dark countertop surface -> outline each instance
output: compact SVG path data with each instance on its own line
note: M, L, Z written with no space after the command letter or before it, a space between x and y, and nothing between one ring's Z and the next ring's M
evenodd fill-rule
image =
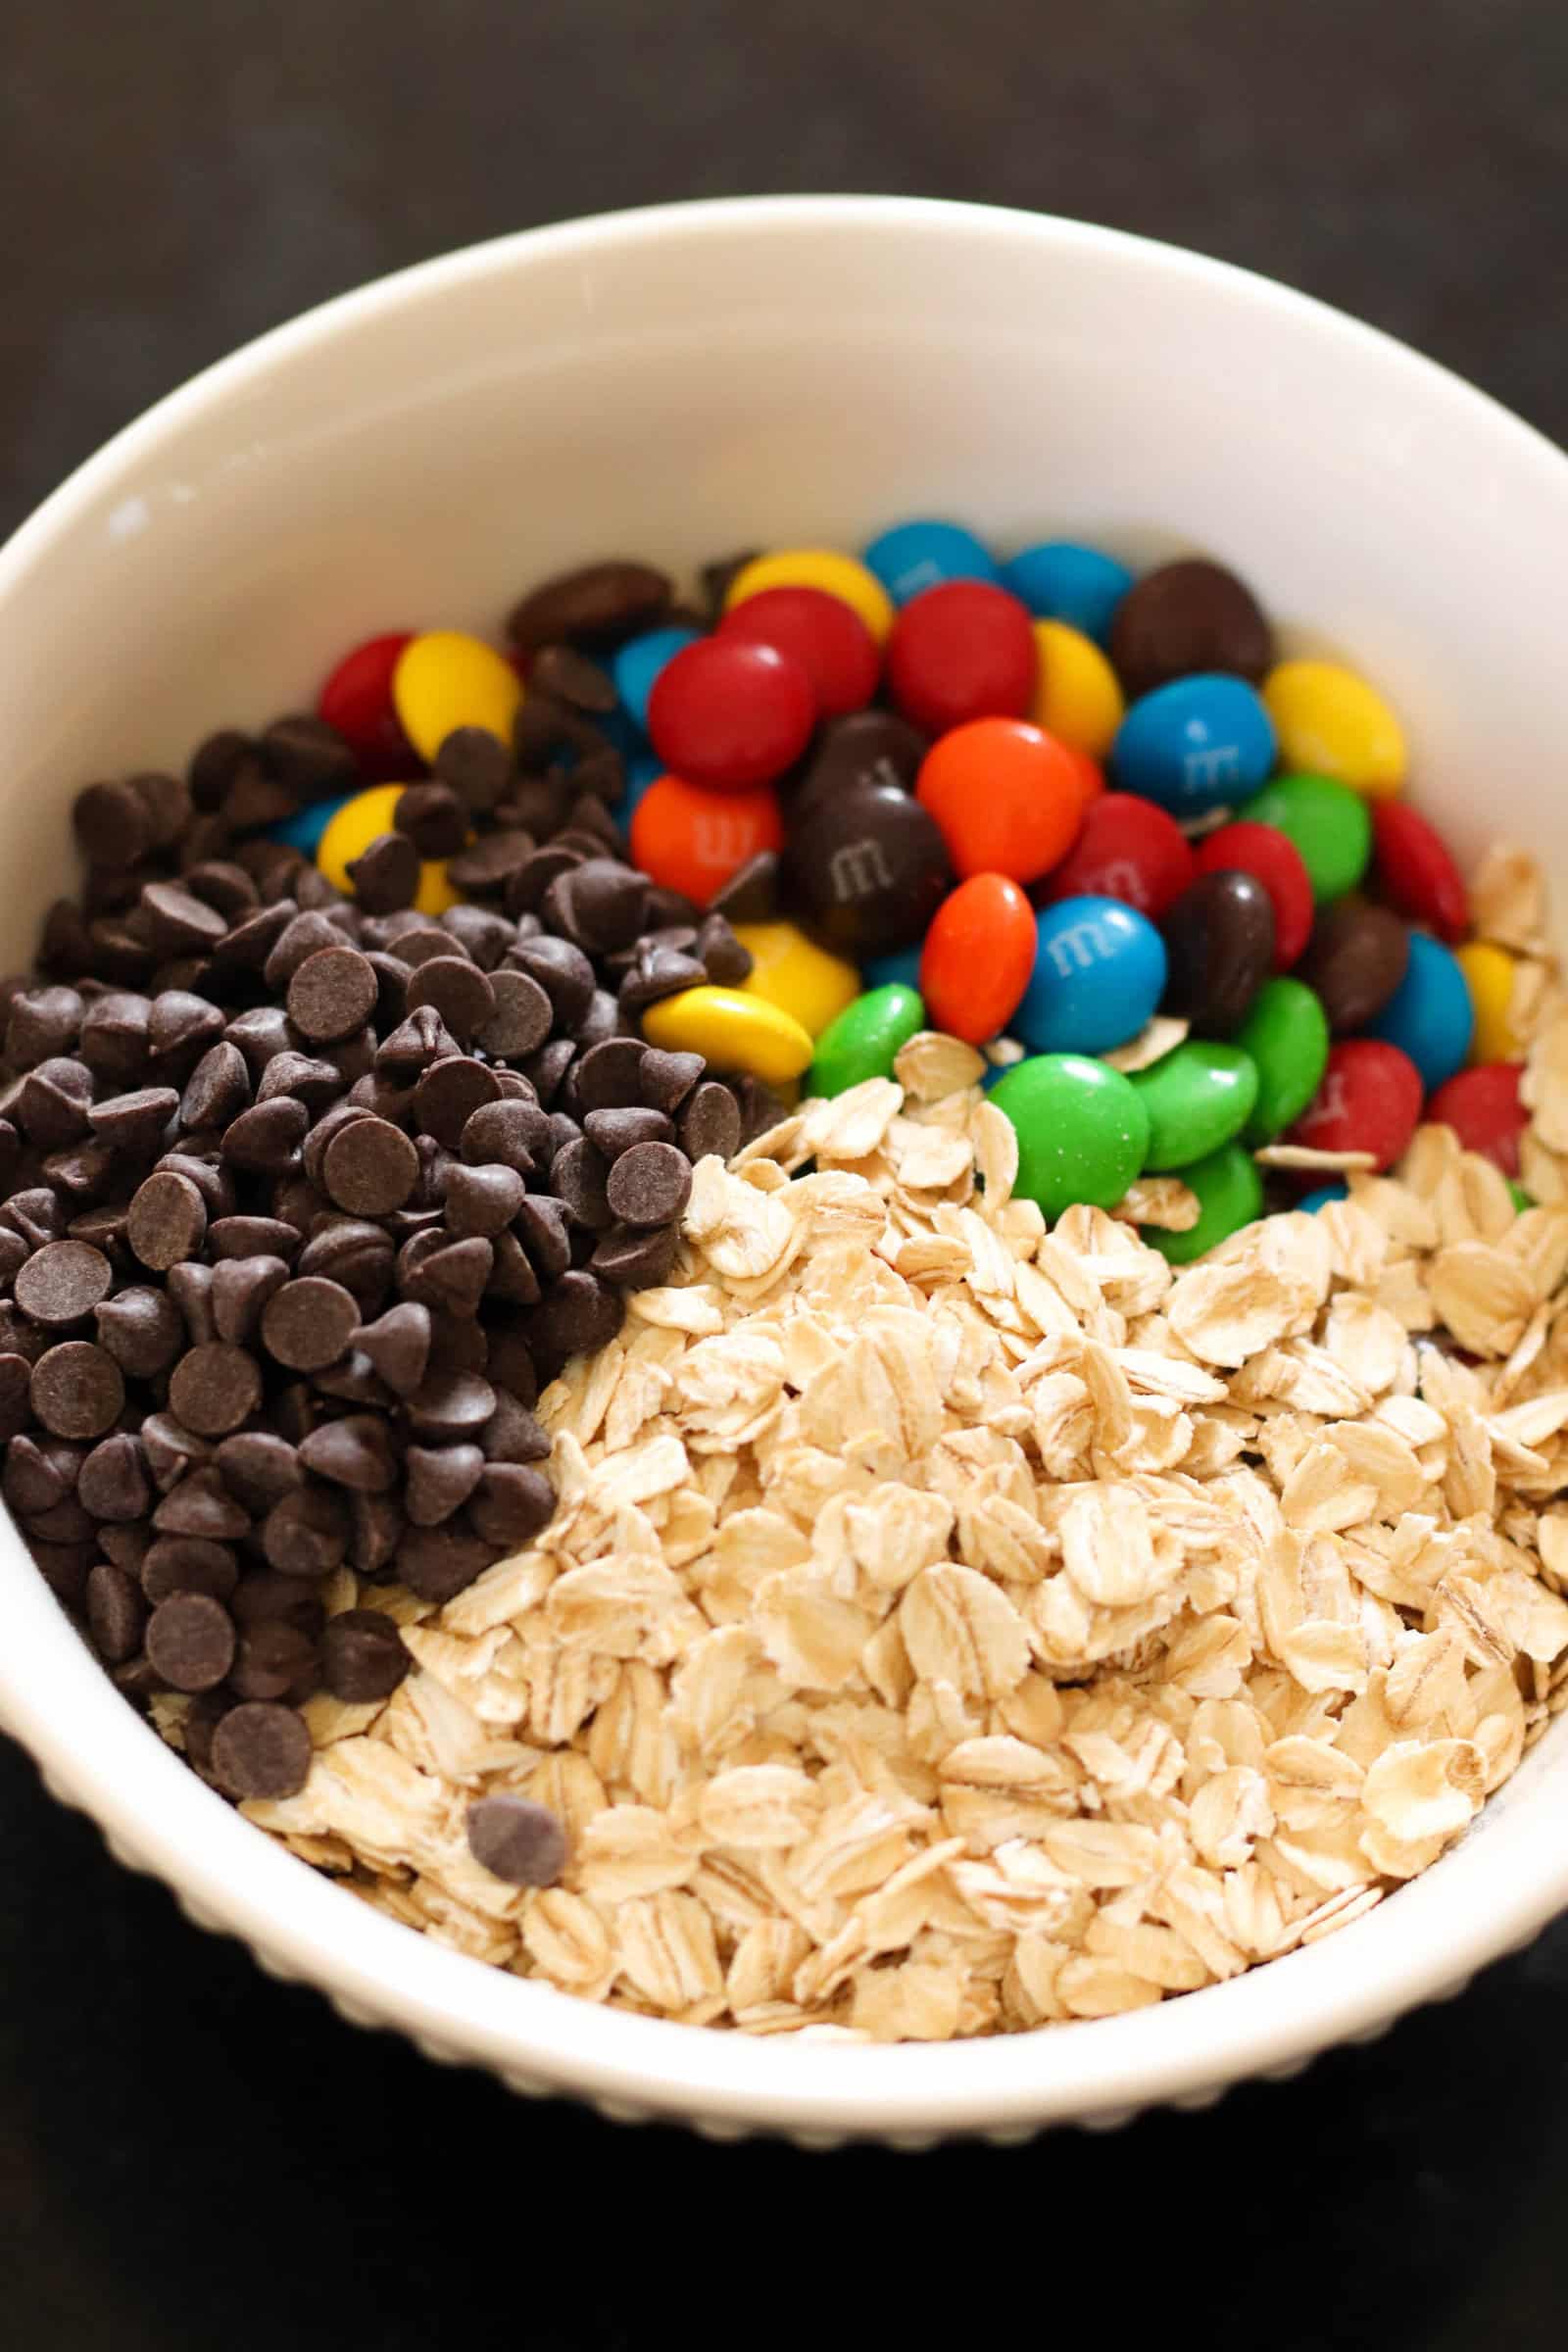
M808 2158L770 2144L717 2150L667 2130L627 2131L428 2066L396 2041L346 2031L315 1994L270 1983L236 1947L196 1934L162 1889L117 1869L88 1826L48 1802L24 1757L0 1741L0 2340L13 2352L302 2351L515 2342L531 2352L602 2352L676 2328L699 2336L980 2342L988 2330L1156 2337L1183 2324L1212 2346L1396 2345L1403 2352L1504 2352L1561 2341L1568 2296L1560 2199L1568 2190L1568 1924L1371 2048L1333 2055L1294 2085L1243 2090L1203 2117L1159 2116L1108 2137L1059 2133L1024 2149ZM11 12L0 109L0 526L7 528L101 439L195 368L321 296L452 245L569 214L699 194L826 188L904 190L1059 210L1209 249L1355 311L1468 374L1550 434L1568 438L1562 188L1568 138L1568 17L1557 0L1321 0L1309 10L1262 0L903 0L903 5L544 0L84 0Z

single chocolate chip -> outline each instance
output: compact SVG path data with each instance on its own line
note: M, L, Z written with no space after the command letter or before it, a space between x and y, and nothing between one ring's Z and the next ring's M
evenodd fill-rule
M20 1436L9 1448L0 1485L8 1504L20 1515L34 1515L48 1509L70 1494L73 1482L71 1473L74 1460L74 1454L45 1441L42 1446L28 1436Z
M502 1390L497 1394L495 1414L484 1428L480 1442L487 1460L526 1463L548 1460L551 1450L550 1438L530 1410L514 1395Z
M689 1053L672 1053L649 1048L644 1051L638 1072L640 1098L648 1106L673 1116L687 1101L693 1089L703 1077L706 1065L702 1056Z
M89 1124L99 1141L115 1151L141 1157L151 1157L161 1150L171 1124L181 1103L177 1091L164 1087L146 1087L112 1096L88 1110Z
M780 867L777 853L764 850L746 861L713 896L710 903L711 911L722 914L730 924L756 924L773 921L778 916L780 901Z
M169 1403L184 1425L199 1435L211 1438L225 1436L236 1430L260 1404L263 1379L257 1362L242 1347L220 1342L193 1348L175 1366L170 1381Z
M283 1799L298 1792L308 1777L312 1755L311 1734L302 1716L293 1707L270 1701L246 1701L225 1713L213 1734L211 1749L212 1771L224 1788L239 1799Z
M697 1086L689 1100L678 1123L678 1144L692 1162L713 1153L727 1160L740 1146L741 1121L738 1103L729 1089L711 1080Z
M584 1054L597 1044L608 1041L622 1033L619 1009L615 997L604 989L596 989L586 1011L576 1026L575 1035L577 1052Z
M615 1158L607 1181L607 1197L613 1215L626 1224L643 1228L669 1224L683 1213L691 1194L692 1170L686 1155L666 1141L638 1142ZM590 1115L606 1119L623 1114L604 1113Z
M308 1274L285 1283L266 1303L261 1320L262 1343L277 1362L300 1372L319 1371L338 1361L353 1341L360 1322L359 1308L351 1292L337 1281Z
M135 1655L140 1649L148 1616L146 1604L134 1579L120 1567L101 1561L90 1570L86 1586L86 1610L89 1635L100 1656L109 1664L118 1664Z
M421 858L446 859L464 849L468 837L468 811L456 792L444 782L413 784L403 790L394 808L394 823L398 832L407 837Z
M269 772L305 799L317 799L355 790L359 780L357 761L351 747L339 733L326 722L311 713L291 713L274 720L262 734L257 748Z
M348 1520L342 1499L332 1487L317 1483L283 1494L268 1512L261 1525L260 1540L267 1561L282 1575L314 1579L328 1573L342 1562L348 1540Z
M377 1576L393 1564L408 1523L395 1495L347 1494L350 1521L349 1563L361 1576Z
M83 1000L75 989L61 985L23 989L11 1001L5 1030L7 1059L17 1068L24 1068L45 1059L69 1054L77 1042L85 1009Z
M555 1491L544 1471L530 1465L508 1461L492 1461L486 1466L467 1507L468 1523L477 1535L510 1550L528 1544L552 1518L556 1504Z
M364 1493L385 1493L397 1483L397 1463L386 1422L370 1414L356 1414L322 1424L302 1441L298 1456L307 1471L335 1485Z
M337 949L343 945L343 934L323 909L316 907L304 909L292 916L267 956L263 973L268 987L279 995L285 992L294 975L313 955Z
M148 921L153 948L164 957L212 950L231 927L223 915L181 885L168 882L147 883L140 893L138 907Z
M78 1060L55 1056L37 1065L24 1080L15 1111L30 1142L46 1151L71 1143L88 1132L88 1110L94 1094L92 1073Z
M439 744L432 763L436 777L455 794L468 815L489 815L506 794L515 772L512 750L486 727L465 726L450 731Z
M226 1038L207 1049L188 1079L179 1105L181 1124L188 1130L222 1129L249 1105L251 1099L251 1077L244 1056L237 1046Z
M496 1409L496 1393L489 1381L472 1372L432 1372L408 1401L408 1425L415 1439L432 1445L461 1443L482 1431Z
M751 974L754 960L749 951L744 947L723 915L710 912L700 927L693 952L712 985L737 986Z
M293 1047L287 1016L280 1004L259 1006L237 1016L226 1025L226 1038L239 1048L252 1073L258 1075L275 1054Z
M580 864L586 853L558 834L551 842L532 851L507 877L504 902L508 912L515 916L541 912L550 890ZM558 919L552 919L551 930L565 928Z
M264 1431L242 1432L223 1438L216 1450L215 1463L227 1489L248 1508L262 1513L302 1485L303 1475L297 1447L276 1433Z
M212 1294L214 1269L203 1261L193 1261L171 1268L168 1278L169 1295L180 1312L188 1346L201 1346L215 1341L218 1335Z
M343 1091L344 1077L333 1061L288 1050L273 1055L262 1073L255 1096L259 1103L282 1095L293 1095L315 1113L325 1109Z
M165 1294L149 1288L136 1286L108 1298L93 1311L98 1343L132 1378L151 1379L172 1363L183 1345L184 1335L178 1311Z
M289 1260L300 1246L299 1229L278 1217L235 1215L218 1219L208 1227L207 1251L215 1261L235 1260L259 1256Z
M161 1493L167 1494L187 1472L210 1456L211 1449L204 1441L185 1429L172 1414L160 1412L148 1415L143 1422L140 1433L150 1471Z
M466 1121L478 1107L500 1099L501 1089L493 1071L486 1065L466 1055L452 1055L428 1065L415 1086L414 1114L419 1129L453 1151L458 1151Z
M541 1287L533 1268L515 1235L510 1231L495 1234L492 1241L493 1262L486 1295L492 1299L524 1305L536 1304L541 1297Z
M526 1195L523 1176L505 1163L489 1163L473 1166L457 1160L443 1171L443 1206L446 1228L455 1238L493 1237L510 1224Z
M581 949L566 940L543 935L525 940L509 952L508 963L538 983L550 999L558 1025L572 1031L588 1009L596 986L593 965Z
M380 1379L368 1357L358 1351L352 1351L338 1364L312 1376L312 1386L318 1395L350 1404L383 1410L389 1409L394 1400L393 1394Z
M154 1607L179 1592L202 1592L225 1603L234 1595L240 1577L235 1552L225 1544L188 1536L161 1536L149 1544L142 1559L139 1580L144 1598Z
M423 1379L430 1347L430 1316L427 1306L405 1300L389 1310L376 1321L354 1332L354 1348L366 1356L388 1389L401 1397L413 1395Z
M97 1521L134 1522L152 1507L152 1493L138 1440L128 1432L118 1432L102 1440L84 1458L77 1481L77 1498Z
M618 1002L623 1013L637 1015L662 999L700 985L713 976L692 955L660 945L641 950L620 983Z
M0 1444L17 1439L30 1418L30 1386L31 1366L26 1357L13 1351L0 1351Z
M466 1318L476 1312L493 1265L493 1251L488 1241L478 1237L448 1242L440 1228L415 1236L400 1256L398 1280L404 1295L434 1309Z
M513 878L534 853L534 837L526 831L510 827L481 835L472 845L461 851L448 861L448 877L452 887L470 899L493 900L505 895Z
M344 1288L355 1300L361 1319L378 1312L390 1287L394 1252L390 1237L373 1223L342 1216L318 1222L297 1260L296 1273L301 1277L319 1277Z
M570 1228L565 1207L560 1200L531 1195L520 1204L515 1221L516 1232L541 1280L548 1284L564 1272L570 1262Z
M751 1073L742 1073L733 1081L741 1121L741 1144L745 1146L777 1124L787 1115L786 1106L774 1092Z
M486 972L494 971L515 939L516 927L513 922L493 909L463 903L446 909L439 919L441 927L455 939L473 962Z
M607 1162L595 1146L582 1136L559 1150L551 1165L551 1188L573 1225L588 1230L601 1230L612 1221L606 1191Z
M235 1652L235 1627L224 1606L209 1593L179 1590L158 1604L148 1620L145 1639L147 1656L160 1677L173 1689L191 1692L212 1689L225 1678Z
M347 1703L366 1703L389 1697L406 1677L414 1663L394 1620L382 1612L365 1607L343 1611L329 1619L320 1641L321 1678L330 1694Z
M485 1468L485 1456L477 1444L461 1444L432 1448L411 1445L407 1456L406 1509L412 1525L426 1528L445 1523L469 1498Z
M221 1150L224 1159L241 1170L279 1175L290 1168L311 1122L306 1104L285 1094L252 1105L233 1119L224 1131Z
M591 1271L624 1289L641 1289L665 1283L673 1267L680 1238L675 1224L648 1230L625 1224L613 1224L597 1243L588 1261Z
M123 1380L118 1363L103 1348L86 1341L69 1341L48 1349L32 1368L30 1383L31 1409L35 1417L53 1434L72 1439L98 1438L114 1424L124 1402Z
M567 1854L566 1834L556 1815L537 1803L508 1792L486 1795L469 1806L466 1817L467 1843L476 1861L495 1877L514 1886L545 1887L557 1884L564 1868Z
M214 954L213 969L226 980L233 974L263 972L270 963L274 951L300 913L296 901L286 896L244 917L229 930Z
M1202 559L1183 559L1147 573L1128 591L1116 609L1109 636L1109 656L1130 700L1175 679L1196 673L1226 672L1258 682L1275 660L1271 628L1249 588L1227 568Z
M498 1003L491 979L464 955L434 956L418 965L408 984L407 1001L411 1011L425 1004L434 1007L450 1035L462 1046L469 1044L494 1016Z
M418 1597L440 1605L467 1588L500 1554L499 1547L467 1532L464 1527L448 1524L433 1529L410 1529L400 1546L397 1563L399 1580Z
M535 1102L508 1099L483 1105L470 1114L462 1131L460 1147L464 1159L471 1164L500 1163L514 1168L525 1177L532 1172L541 1152L547 1152L550 1145L549 1117Z
M618 699L614 680L607 670L566 644L552 644L540 648L528 669L529 692L546 694L585 711L603 714L614 710Z
M535 1357L559 1365L574 1354L592 1352L607 1345L619 1329L624 1313L623 1299L615 1290L584 1267L566 1270L531 1319L528 1341Z
M1161 924L1168 963L1166 987L1160 1001L1163 1010L1188 1020L1199 1038L1228 1038L1242 1025L1258 991L1273 968L1275 941L1273 903L1262 883L1249 871L1222 869L1201 875L1167 907Z
M1355 899L1343 899L1322 909L1295 974L1318 994L1332 1033L1342 1036L1361 1029L1381 1011L1403 980L1410 957L1410 934L1404 922L1389 908Z
M553 578L529 591L511 612L507 625L513 644L525 653L560 643L604 650L655 624L667 611L673 595L668 576L638 561L616 560L598 563Z
M74 825L84 856L98 865L124 867L134 865L153 847L153 826L147 805L127 782L103 782L86 787L76 795L73 809Z
M648 1050L635 1038L613 1038L596 1044L583 1055L575 1070L579 1103L584 1111L612 1109L640 1102L642 1067Z
M385 914L411 906L420 882L420 854L415 843L403 833L395 831L376 836L359 858L348 861L346 871L358 905L366 914Z
M546 921L590 953L604 954L632 944L646 925L647 886L644 876L614 858L591 857L549 885L542 908Z
M86 1317L107 1297L113 1285L113 1269L103 1252L76 1240L50 1243L26 1259L16 1275L13 1288L17 1303L33 1321L48 1327L66 1327Z
M517 969L499 970L487 984L491 991L491 1009L473 1031L475 1042L494 1058L520 1058L536 1050L550 1035L553 1018L551 998L537 980Z
M297 1031L313 1043L333 1043L354 1036L368 1021L377 1003L377 976L363 953L347 944L320 948L306 957L288 981L287 1012Z
M418 1179L419 1159L412 1140L391 1122L368 1114L346 1123L333 1134L321 1158L321 1179L327 1193L339 1206L357 1216L379 1217L403 1206L413 1194Z
M240 1633L235 1659L227 1679L227 1689L239 1699L249 1701L274 1700L287 1696L291 1691L314 1687L318 1679L318 1651L311 1635L286 1620L274 1618L263 1620Z
M635 1147L651 1144L669 1145L675 1129L667 1114L639 1105L586 1111L583 1122L585 1135L607 1160L612 1162Z
M183 875L184 887L224 915L230 926L243 919L259 907L259 894L254 880L244 868L226 858L205 860L186 869Z
M457 1042L450 1036L433 1007L426 1005L412 1011L377 1048L375 1062L377 1073L398 1083L414 1083L435 1060L454 1054Z
M0 1224L19 1234L31 1250L62 1237L63 1215L60 1202L52 1191L29 1187L11 1197L0 1209Z

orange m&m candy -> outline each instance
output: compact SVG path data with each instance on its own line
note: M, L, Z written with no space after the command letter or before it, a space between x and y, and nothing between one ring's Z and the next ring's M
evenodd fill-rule
M1066 856L1078 835L1085 807L1084 772L1067 748L1027 720L994 716L975 719L952 729L935 743L919 768L915 796L936 820L955 870L962 877L992 872L1025 885L1041 878Z
M920 959L918 987L931 1025L976 1046L1001 1033L1021 1002L1032 973L1038 942L1034 913L1023 888L1004 874L983 872L967 879L943 902L928 927Z
M705 789L665 773L649 786L633 813L629 838L632 860L658 884L679 891L704 906L739 868L760 853L783 847L784 829L777 797L769 784L744 789Z

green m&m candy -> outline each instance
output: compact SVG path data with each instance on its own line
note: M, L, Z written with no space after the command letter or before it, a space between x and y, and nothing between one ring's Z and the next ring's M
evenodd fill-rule
M1122 1197L1144 1164L1149 1135L1149 1117L1130 1079L1102 1062L1067 1053L1034 1056L1015 1065L992 1088L989 1099L1009 1120L1017 1133L1019 1159L1015 1193L1036 1202L1049 1219L1079 1202L1110 1209Z
M1181 1171L1181 1180L1198 1198L1200 1211L1198 1224L1182 1233L1155 1227L1141 1227L1142 1238L1175 1265L1186 1265L1263 1213L1263 1182L1250 1152L1240 1143L1233 1142Z
M1318 904L1335 899L1359 885L1371 858L1373 826L1366 798L1347 786L1324 776L1297 774L1276 778L1235 810L1236 819L1271 825L1286 835L1299 852Z
M1324 1074L1330 1049L1329 1025L1320 1000L1308 985L1287 975L1270 979L1258 993L1235 1042L1251 1057L1258 1074L1257 1099L1245 1130L1247 1143L1254 1147L1270 1143L1300 1115L1316 1094Z
M1148 1114L1150 1133L1143 1168L1151 1172L1183 1170L1240 1135L1252 1111L1258 1092L1258 1073L1249 1054L1236 1044L1189 1040L1150 1066L1134 1074L1130 1081Z
M925 1008L917 991L901 983L891 983L857 997L821 1033L803 1089L804 1095L833 1097L869 1078L891 1076L896 1056L906 1043L926 1026Z

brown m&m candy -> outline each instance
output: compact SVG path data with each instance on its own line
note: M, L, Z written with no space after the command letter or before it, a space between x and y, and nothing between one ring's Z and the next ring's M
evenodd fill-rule
M785 871L791 892L827 940L850 955L882 954L919 939L954 880L941 834L931 814L896 783L858 783L843 793L822 793L792 829L785 853Z

